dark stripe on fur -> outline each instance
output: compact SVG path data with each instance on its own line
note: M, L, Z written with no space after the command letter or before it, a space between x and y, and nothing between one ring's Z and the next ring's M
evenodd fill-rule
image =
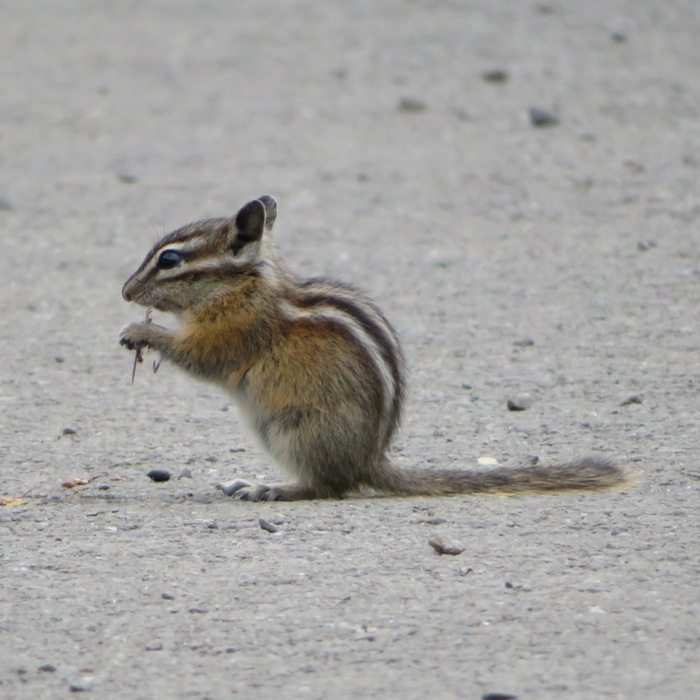
M296 301L296 305L303 309L318 306L330 306L346 314L356 321L376 344L383 359L389 368L395 384L395 390L392 399L392 406L389 435L392 434L400 418L402 402L405 392L405 383L402 368L401 350L397 340L393 342L388 333L394 332L390 324L376 308L371 307L380 317L389 330L388 332L363 310L361 304L347 298L320 291L303 293ZM301 286L310 287L311 281Z
M379 372L374 363L368 356L363 343L342 323L329 318L313 319L309 318L299 321L300 324L319 325L324 325L333 332L343 337L349 345L357 351L358 358L364 366L361 375L375 378L374 382L367 381L365 388L372 390L373 396L372 400L374 413L377 417L376 424L381 424L381 417L383 413L383 387L384 383Z
M213 279L226 279L235 276L244 275L248 277L261 277L260 273L256 268L249 266L230 264L225 263L213 268L195 269L183 270L180 274L161 279L159 283L164 284L186 281L194 281L202 277L207 277Z

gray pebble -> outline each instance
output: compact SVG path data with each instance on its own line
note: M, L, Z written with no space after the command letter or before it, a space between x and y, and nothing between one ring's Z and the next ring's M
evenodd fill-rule
M178 476L178 481L179 479L188 478L192 478L192 473L191 469L187 468L183 468L179 475Z
M57 670L55 666L53 664L47 663L48 664L44 664L37 669L41 672L47 672L52 673L56 671Z
M267 532L274 533L279 531L279 527L278 527L264 518L260 517L258 521L261 528Z
M68 435L76 435L78 431L74 428L70 427L66 427L62 430L62 434L67 436Z
M209 504L214 502L213 497L208 494L204 493L199 493L185 492L185 497L190 498L193 503Z
M657 246L656 241L652 240L648 240L646 241L638 241L637 246L637 250L644 252L653 248Z
M531 592L533 589L527 587L522 584L516 583L515 584L509 581L505 581L505 588L511 590L526 592Z
M162 594L161 592L161 599L166 600L174 600L175 596L167 592L163 592Z
M459 540L451 537L434 534L429 540L429 544L438 554L445 555L459 555L464 551L465 547Z
M129 171L121 171L117 173L117 177L120 182L127 184L132 184L137 182L137 176L133 173Z
M485 82L494 83L503 83L507 81L509 76L506 70L498 68L490 70L483 73L481 77Z
M398 110L403 112L416 113L427 110L427 104L423 101L419 99L411 97L402 97L399 102L398 106Z
M540 127L555 125L559 123L559 116L551 110L539 107L531 107L528 111L531 123L535 126Z
M617 43L623 43L627 41L627 34L624 30L620 29L614 29L610 31L610 36L613 41Z
M162 642L158 641L153 641L145 645L144 650L147 651L159 651L164 649Z
M643 401L643 397L640 395L632 395L621 402L620 406L628 406L634 404L641 404Z
M146 474L152 481L157 482L165 482L171 479L171 474L167 470L157 469L153 469Z
M532 403L532 399L529 394L519 394L519 395L512 397L507 400L507 406L508 410L513 411L524 411L531 407Z

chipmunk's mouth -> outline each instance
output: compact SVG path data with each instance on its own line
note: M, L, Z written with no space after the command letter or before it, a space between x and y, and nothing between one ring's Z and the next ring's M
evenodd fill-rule
M142 281L135 277L130 277L122 288L122 297L128 302L132 302L142 306L152 306L162 311L157 301L153 299L153 291L148 284L144 284Z

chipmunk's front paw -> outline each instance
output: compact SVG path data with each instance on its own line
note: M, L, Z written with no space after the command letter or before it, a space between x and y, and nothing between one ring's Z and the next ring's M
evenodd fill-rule
M222 483L218 484L216 488L222 491L226 496L232 496L242 489L246 488L251 487L251 483L245 480L241 479L237 479L230 482Z
M120 344L130 350L137 350L149 346L154 327L153 324L143 322L141 323L132 323L128 325L121 331L119 339Z

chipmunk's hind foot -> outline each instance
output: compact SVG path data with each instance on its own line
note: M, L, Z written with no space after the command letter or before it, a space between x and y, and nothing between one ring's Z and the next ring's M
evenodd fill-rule
M311 500L325 497L314 489L306 486L291 484L268 485L262 484L251 484L242 480L238 480L229 485L223 485L219 487L226 495L230 495L239 500L255 502L266 501L284 501Z

